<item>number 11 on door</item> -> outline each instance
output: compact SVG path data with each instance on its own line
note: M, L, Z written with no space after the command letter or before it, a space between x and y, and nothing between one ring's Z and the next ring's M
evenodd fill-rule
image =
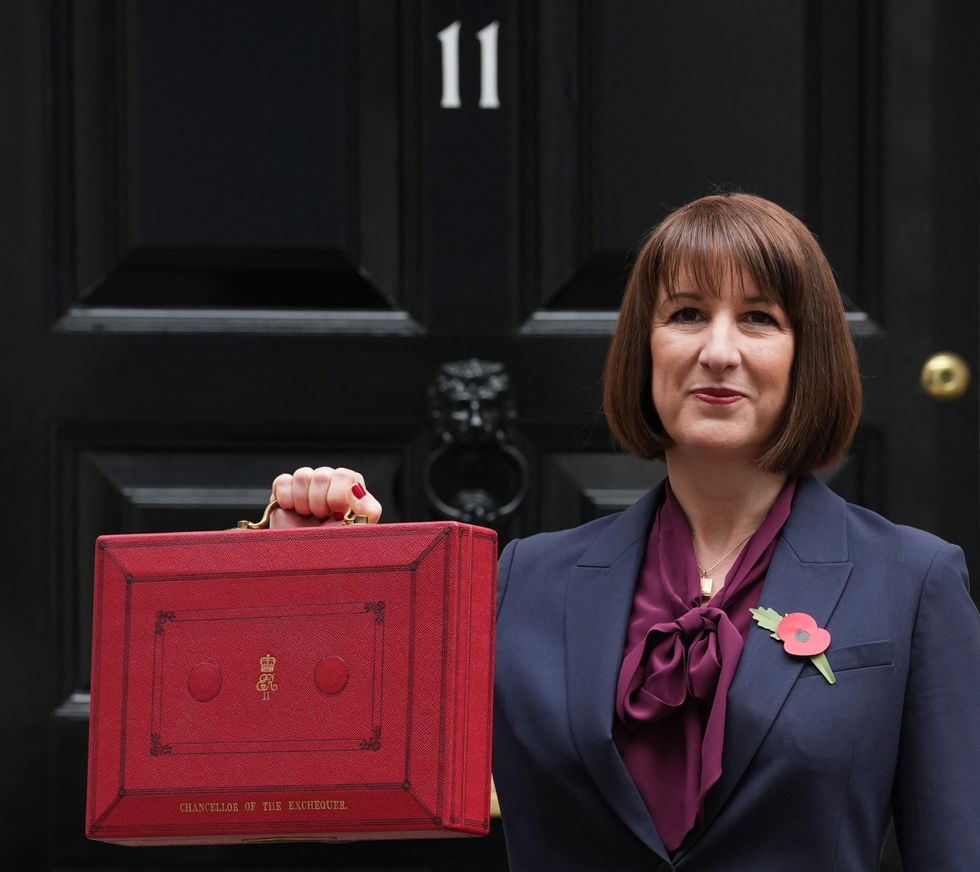
M462 23L457 20L439 32L437 37L441 44L442 70L442 85L441 108L461 108L459 72L459 34ZM499 22L494 21L476 33L480 45L481 61L481 72L479 108L492 109L500 108L497 83L497 54Z

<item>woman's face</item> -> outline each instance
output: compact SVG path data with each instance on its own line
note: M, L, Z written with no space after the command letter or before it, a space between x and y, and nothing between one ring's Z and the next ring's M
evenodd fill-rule
M659 289L651 330L652 388L654 406L672 443L667 453L700 453L709 458L755 461L766 449L787 403L795 345L793 330L781 305L766 301L752 277L731 272L725 277L717 298L698 288L690 275L681 269L673 297Z

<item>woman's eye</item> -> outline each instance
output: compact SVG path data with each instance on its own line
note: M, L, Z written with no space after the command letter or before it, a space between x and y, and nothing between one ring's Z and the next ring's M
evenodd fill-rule
M776 319L770 314L764 311L754 311L747 313L746 318L747 321L754 325L778 325Z
M681 323L695 323L700 320L701 314L697 309L686 307L675 311L671 317L671 320Z

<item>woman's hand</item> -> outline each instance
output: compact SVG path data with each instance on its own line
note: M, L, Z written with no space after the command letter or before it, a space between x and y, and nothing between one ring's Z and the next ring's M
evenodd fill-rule
M344 513L350 508L354 514L367 516L369 523L377 523L382 513L382 505L365 489L363 476L358 472L344 468L321 467L315 468L303 467L290 474L280 474L273 482L272 495L280 504L270 517L270 528L284 528L336 524L343 523Z

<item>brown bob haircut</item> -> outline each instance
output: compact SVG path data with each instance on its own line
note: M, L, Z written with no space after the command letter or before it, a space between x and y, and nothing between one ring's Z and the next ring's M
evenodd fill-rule
M704 294L719 295L723 280L734 272L738 280L751 275L763 295L782 306L794 331L795 351L787 405L766 451L757 461L759 468L798 477L837 462L849 447L860 417L862 393L855 349L847 325L840 292L830 266L814 236L801 221L776 204L751 194L735 193L703 197L675 210L653 229L640 250L630 275L606 365L604 384L604 409L615 439L628 451L644 459L662 458L670 442L652 401L650 336L657 293L675 294L682 269Z

